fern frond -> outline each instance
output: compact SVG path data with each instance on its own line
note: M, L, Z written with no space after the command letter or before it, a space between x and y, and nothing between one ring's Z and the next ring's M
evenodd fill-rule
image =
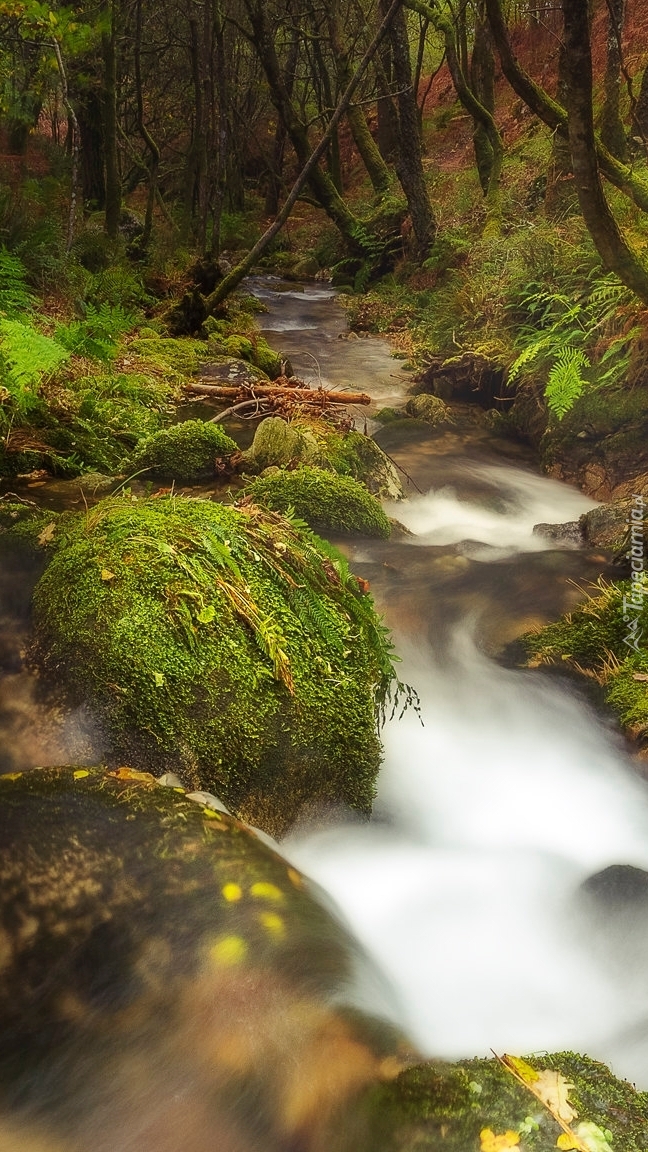
M564 417L581 394L587 382L583 375L583 370L591 366L588 358L581 349L566 346L559 354L549 374L545 391L545 396L549 410L560 420Z

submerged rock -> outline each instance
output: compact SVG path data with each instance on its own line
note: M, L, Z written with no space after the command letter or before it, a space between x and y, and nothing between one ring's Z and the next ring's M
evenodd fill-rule
M445 402L437 396L425 394L421 394L411 398L406 405L406 410L409 415L422 420L435 427L445 424L453 424L454 420L451 411Z
M247 491L253 500L277 511L285 513L292 509L297 517L305 521L312 528L344 533L358 533L371 537L388 538L391 530L390 522L378 502L361 483L347 476L340 476L322 469L303 465L292 471L273 469L271 475L263 475L251 483Z
M370 812L381 753L375 717L394 679L389 646L372 605L340 555L279 515L253 505L239 508L176 497L142 501L106 500L86 515L67 516L66 529L34 593L35 661L72 700L90 707L102 726L114 760L159 773L174 771L194 790L214 791L235 812L275 835L283 833L304 806L320 802L347 805L366 815Z

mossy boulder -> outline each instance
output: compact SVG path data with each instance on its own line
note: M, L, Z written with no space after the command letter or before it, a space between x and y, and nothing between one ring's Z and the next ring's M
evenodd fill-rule
M195 420L189 420L158 432L143 441L130 459L128 468L133 472L146 471L148 475L170 479L183 483L198 481L214 476L216 461L229 456L239 450L236 444L217 424Z
M408 415L422 420L435 427L454 423L451 411L446 403L437 396L426 394L421 394L413 397L406 403L406 411Z
M554 1152L563 1129L536 1097L495 1059L474 1059L453 1064L427 1063L402 1071L394 1081L376 1089L373 1101L374 1152L476 1152L480 1149L520 1148L520 1152ZM648 1095L614 1076L605 1065L569 1051L527 1058L525 1064L539 1073L558 1074L568 1086L568 1099L576 1115L572 1122L573 1131L589 1138L588 1148L617 1152L643 1152L648 1146Z
M391 530L390 522L378 502L361 483L348 476L341 476L322 469L303 465L293 471L278 470L270 475L258 477L248 488L248 493L256 502L280 512L292 511L313 528L343 533L359 533L371 537L388 538Z
M340 431L327 421L300 419L287 423L278 417L271 417L261 422L257 429L252 446L244 455L246 463L257 471L273 466L302 463L336 472L340 475L349 476L365 485L372 494L382 499L401 499L404 493L395 466L373 439L356 431Z
M245 360L253 364L271 379L277 378L281 373L281 356L271 348L263 337L258 336L250 337L238 335L232 335L224 339L223 344L224 350L227 356Z
M359 947L306 879L237 820L133 770L69 766L0 776L0 916L3 964L0 975L0 1146L4 1152L54 1152L96 1149L298 1148L309 1131L308 1147L350 1152L368 1149L366 1125L358 1107L358 1093L384 1076L383 1064L402 1065L403 1045L394 1029L348 1006ZM301 1102L287 1113L285 1100Z
M162 498L135 502L108 498L85 515L68 519L65 535L34 593L35 662L65 689L68 698L92 707L116 760L157 772L175 771L191 786L215 791L231 809L274 834L283 832L305 805L321 801L347 805L364 814L370 813L381 752L375 720L394 679L388 641L372 605L341 556L311 534L277 514L252 505L238 509L201 500Z

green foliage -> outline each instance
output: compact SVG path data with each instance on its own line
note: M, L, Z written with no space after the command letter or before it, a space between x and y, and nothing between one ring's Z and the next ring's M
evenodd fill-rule
M68 357L69 353L57 342L39 331L30 323L23 323L15 319L0 319L0 383L5 392L5 398L11 401L13 414L22 419L40 409L42 405L38 392L39 387L43 380L54 372ZM2 410L3 423L11 419L4 404Z
M27 286L27 271L23 262L15 253L11 253L4 246L0 248L0 316L11 318L28 315L33 311L35 303L34 295Z
M137 324L135 315L126 311L122 306L103 303L98 308L90 303L86 309L84 319L73 321L66 325L59 325L56 330L55 337L58 343L71 352L90 358L106 362L114 358L118 348L120 337L131 330Z
M157 432L139 445L128 466L134 473L145 469L148 474L188 483L214 476L216 459L228 456L237 450L237 444L226 435L219 425L195 420L188 420Z
M360 533L371 537L388 538L391 530L389 520L376 500L362 484L347 476L339 476L318 468L302 466L294 471L281 470L253 481L247 491L254 501L280 512L293 513L311 527L344 533Z
M606 699L618 716L622 724L648 731L648 650L645 645L648 634L648 596L643 585L633 592L633 582L627 580L611 583L600 580L593 595L571 613L535 632L526 634L522 640L531 664L564 664L594 676L604 686Z
M550 371L545 390L545 396L549 410L560 420L572 408L575 401L581 394L587 382L583 375L583 370L590 367L589 359L581 349L566 347L558 355Z
M55 555L37 587L34 602L39 661L77 698L88 701L102 720L116 760L144 768L179 770L189 783L215 789L232 807L273 831L282 831L304 803L317 797L348 804L366 814L370 810L380 751L375 729L376 715L395 681L390 642L368 596L362 594L343 557L297 523L255 506L238 509L205 501L176 498L141 501L106 499L86 515L68 518Z

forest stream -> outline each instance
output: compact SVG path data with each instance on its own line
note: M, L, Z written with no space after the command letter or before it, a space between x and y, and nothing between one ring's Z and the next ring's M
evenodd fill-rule
M368 429L408 478L407 500L389 505L387 512L409 530L386 541L335 539L359 575L368 581L400 654L399 676L418 691L422 708L389 718L383 732L386 753L373 820L362 824L339 812L323 813L317 826L298 827L282 845L283 854L326 890L386 978L382 1010L408 1032L424 1054L453 1058L501 1052L573 1049L609 1063L614 1072L648 1089L648 1000L645 903L616 906L583 898L581 884L612 864L648 869L648 791L626 742L612 721L568 677L515 668L515 637L576 605L583 587L608 571L609 557L589 549L564 546L533 532L534 524L571 522L594 504L577 490L539 475L530 450L465 419L449 430L429 430L415 420L380 427L371 417L377 408L401 401L410 379L381 339L348 339L345 313L327 284L289 284L262 277L249 284L269 309L259 322L268 342L290 358L295 372L314 383L349 385L372 395ZM2 573L4 596L0 714L4 772L46 763L94 763L101 751L87 713L53 714L39 703L18 655L26 605L15 572ZM32 491L39 503L61 507L61 484L55 481ZM227 428L234 436L249 429L233 421ZM374 986L365 1003L376 1009ZM365 415L353 412L361 430Z

